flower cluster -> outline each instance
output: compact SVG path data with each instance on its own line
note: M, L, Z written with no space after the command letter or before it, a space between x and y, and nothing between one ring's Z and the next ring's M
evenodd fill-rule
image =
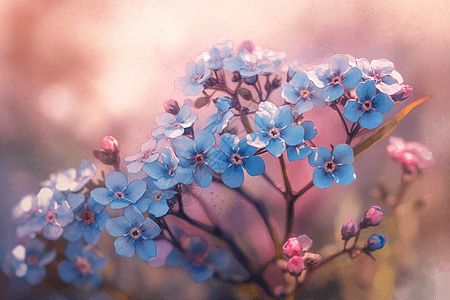
M295 276L300 276L304 269L315 266L320 262L321 258L320 254L308 253L308 251L312 245L312 240L306 235L305 234L295 237L289 238L282 248L284 254L288 259L287 263L286 268L290 275Z

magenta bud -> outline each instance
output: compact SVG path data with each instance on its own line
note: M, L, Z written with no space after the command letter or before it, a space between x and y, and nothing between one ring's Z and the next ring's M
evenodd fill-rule
M369 210L365 212L364 217L360 224L360 227L363 228L370 226L377 226L382 220L384 214L379 206L372 206Z
M282 248L283 254L290 258L294 256L303 256L303 251L302 246L298 239L295 237L291 237L293 238L289 238L283 246Z
M243 50L248 51L246 52L252 53L255 48L255 47L254 43L250 40L246 40L239 45L238 49L238 53Z
M286 267L290 275L295 276L300 276L302 272L305 268L305 264L303 258L300 256L294 256L288 260Z
M344 240L348 240L356 235L358 231L358 227L356 222L352 219L350 220L344 224L341 230L342 239Z
M102 145L103 149L109 153L117 153L119 152L118 141L112 136L105 136L102 142Z
M164 106L164 110L168 113L173 114L171 115L176 115L179 113L180 109L179 105L177 101L172 99L169 99L165 101L163 105Z
M303 259L305 267L306 268L312 267L316 265L320 262L321 258L322 257L318 254L312 253L306 253L303 257Z
M397 102L402 101L407 99L411 96L413 89L412 87L408 85L402 84L401 86L401 90L396 93L393 95L391 95L392 100L395 102Z

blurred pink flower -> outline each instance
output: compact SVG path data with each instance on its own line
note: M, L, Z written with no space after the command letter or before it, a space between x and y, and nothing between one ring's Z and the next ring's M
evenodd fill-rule
M302 256L303 254L302 246L296 237L291 237L293 238L289 238L283 246L282 251L283 249L283 254L290 258L294 256Z
M295 256L291 258L290 258L287 263L287 270L291 276L300 276L305 267L304 261L302 256Z
M414 166L419 170L427 169L434 165L434 161L432 152L419 142L406 142L402 139L397 137L392 137L389 139L390 143L387 147L387 151L389 156L395 161L399 164L405 167L408 172L415 172Z

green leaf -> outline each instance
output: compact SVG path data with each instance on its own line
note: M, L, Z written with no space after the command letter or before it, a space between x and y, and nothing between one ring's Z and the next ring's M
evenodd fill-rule
M426 101L431 97L427 96L414 101L403 109L394 117L383 125L378 131L362 142L357 145L353 148L354 156L355 156L362 152L379 140L390 135L406 116L410 113L413 108Z
M198 98L195 102L195 104L194 104L196 108L200 108L208 104L210 100L210 98L208 97L202 97Z
M249 89L244 88L240 88L238 91L240 95L241 95L244 100L251 100L253 99L251 91L247 90Z

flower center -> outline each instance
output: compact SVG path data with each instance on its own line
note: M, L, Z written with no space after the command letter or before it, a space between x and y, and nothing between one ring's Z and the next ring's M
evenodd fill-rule
M204 158L202 154L196 154L194 158L197 163L201 163L204 159Z
M370 109L372 105L371 101L367 101L369 100L365 101L363 105L364 105L364 109L367 110L369 110Z
M179 126L181 122L177 122L173 124L172 123L172 127L178 127Z
M373 77L376 81L377 82L379 82L381 80L379 75L378 74L374 74Z
M82 220L89 225L91 225L95 218L95 214L91 211L87 209L83 212L82 216Z
M269 137L274 138L276 138L280 136L280 130L278 128L274 127L275 128L270 129L268 133Z
M168 174L171 176L173 176L175 172L174 173L174 169L170 168L172 169L169 169Z
M55 216L55 215L50 209L47 213L46 218L46 222L49 223L54 223L56 219Z
M142 232L142 231L135 227L131 229L130 232L131 236L136 239L137 239L141 236Z
M310 91L306 90L302 90L300 93L301 97L305 98L309 97L310 93Z
M29 255L27 258L27 261L28 265L33 266L37 264L39 259L38 255L34 254L33 255Z
M338 84L342 81L341 80L340 76L338 76L334 77L331 81L331 83L336 84Z
M326 162L324 165L325 168L327 172L332 172L335 168L335 164L333 162L329 161L330 162Z
M87 260L88 259L83 258L78 256L76 261L75 264L78 271L84 275L86 275L88 272L89 274L90 268L91 266Z
M194 82L198 80L200 77L200 75L197 75L193 80Z
M235 153L231 156L231 160L232 164L242 164L242 156L240 154L236 153Z
M162 198L162 194L159 193L155 195L154 198L156 200L160 200Z
M114 196L117 198L120 198L124 197L124 193L122 192L116 192Z

